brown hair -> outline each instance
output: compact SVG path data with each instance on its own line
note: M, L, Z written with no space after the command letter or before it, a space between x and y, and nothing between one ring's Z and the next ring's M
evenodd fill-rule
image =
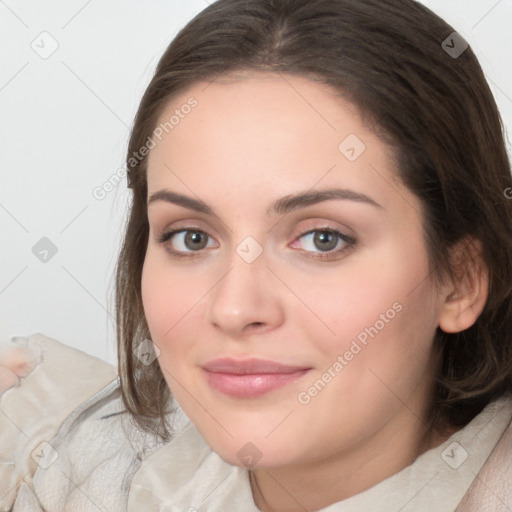
M440 282L455 271L449 252L453 244L469 236L482 242L481 256L489 270L489 295L485 308L473 326L459 333L449 334L437 329L434 343L442 355L428 418L433 428L462 427L495 398L512 390L512 201L504 197L512 182L498 110L477 60L470 47L457 56L441 45L447 39L450 49L462 42L453 40L453 28L422 5L411 0L219 0L202 11L181 30L164 53L142 99L133 125L127 156L128 181L132 191L131 209L116 272L116 298L119 371L124 403L142 429L151 430L168 440L170 433L164 417L170 410L170 392L157 362L147 367L133 354L138 342L150 337L141 301L141 275L148 240L146 158L134 158L155 129L158 118L169 101L195 83L239 71L253 70L300 75L325 84L357 106L362 116L382 139L396 150L399 178L420 199L423 207L424 235L434 281Z

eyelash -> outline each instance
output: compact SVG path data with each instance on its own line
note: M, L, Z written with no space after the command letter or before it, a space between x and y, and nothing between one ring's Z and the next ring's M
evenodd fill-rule
M318 232L325 232L333 234L347 244L344 248L329 252L312 253L307 251L303 252L313 259L333 259L337 256L347 251L355 246L357 242L355 239L345 234L334 228L328 227L324 227L322 228L318 228L307 231L298 236L295 240L299 240L307 235ZM174 235L178 233L190 231L200 233L209 237L209 235L203 230L191 227L185 227L166 232L157 238L157 242L160 244L164 244L171 240ZM173 257L184 258L190 258L199 255L204 249L198 251L182 252L167 248L166 249Z

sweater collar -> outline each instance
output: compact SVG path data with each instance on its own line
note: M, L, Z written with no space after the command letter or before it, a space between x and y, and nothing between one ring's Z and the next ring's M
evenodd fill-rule
M500 398L490 404L466 426L454 434L441 445L424 453L410 465L394 475L363 492L322 509L318 512L349 512L362 510L366 512L397 511L426 512L434 509L438 512L453 512L461 500L510 423L512 412L512 399ZM133 477L128 500L128 512L137 512L141 510L178 511L209 511L242 510L246 512L259 512L253 500L248 470L228 464L212 451L193 424L189 421L175 438L148 457Z

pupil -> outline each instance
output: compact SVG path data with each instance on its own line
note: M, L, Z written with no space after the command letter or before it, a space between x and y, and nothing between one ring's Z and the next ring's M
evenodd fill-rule
M197 231L193 232L194 231L186 233L185 242L188 245L186 246L191 245L193 249L198 249L204 248L205 244L204 242L206 237L205 237L203 233Z
M334 249L336 247L337 241L336 237L333 232L325 231L321 231L314 237L314 241L318 248L326 251Z

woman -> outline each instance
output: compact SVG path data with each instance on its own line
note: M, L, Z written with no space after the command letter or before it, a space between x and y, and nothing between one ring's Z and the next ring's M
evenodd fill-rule
M42 447L35 476L18 487L13 510L241 510L246 511L501 510L512 498L508 485L511 436L512 204L507 198L512 182L497 108L473 52L455 31L426 8L409 0L317 0L219 0L204 10L181 31L164 54L139 106L126 156L132 203L116 279L119 379L92 392L92 382L74 394L74 405L88 399L69 415L60 413L58 434Z

